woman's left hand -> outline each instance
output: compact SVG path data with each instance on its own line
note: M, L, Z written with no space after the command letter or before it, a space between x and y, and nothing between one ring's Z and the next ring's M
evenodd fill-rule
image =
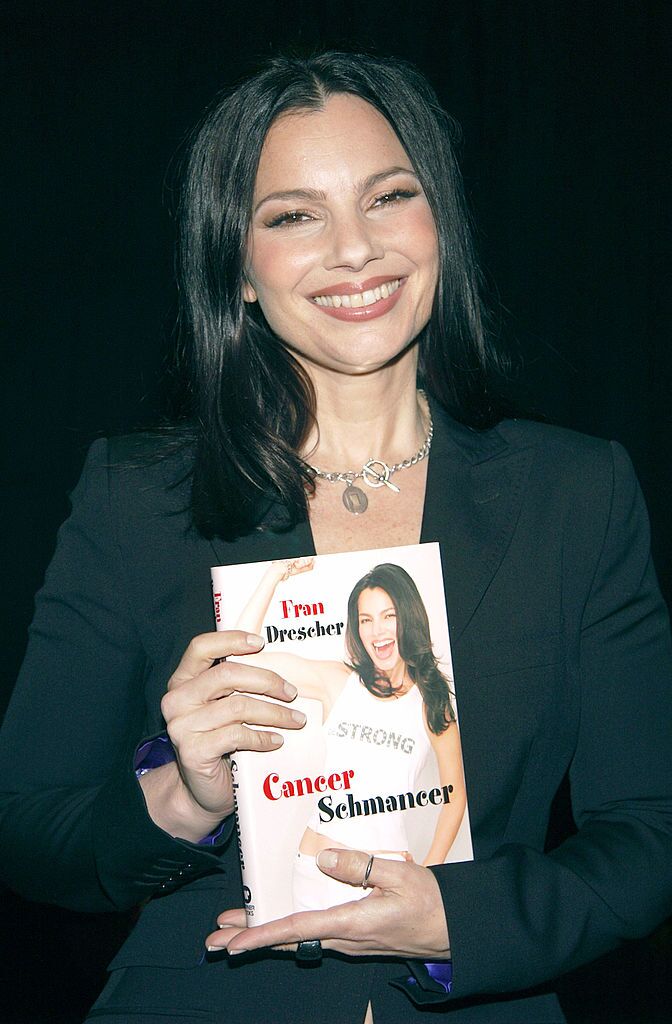
M226 949L231 955L267 947L292 950L298 942L320 939L323 947L351 956L394 956L412 959L444 959L450 957L449 935L438 884L432 872L421 865L375 858L368 880L371 891L367 897L322 911L299 912L263 925L247 928L245 910L226 911L218 917L219 930L205 939L209 951ZM318 857L318 865L324 874L361 888L369 858L367 852L342 850L322 850Z

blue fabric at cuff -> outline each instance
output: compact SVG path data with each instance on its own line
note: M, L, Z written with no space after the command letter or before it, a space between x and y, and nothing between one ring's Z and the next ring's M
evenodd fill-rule
M445 1003L449 997L452 987L452 961L429 962L407 961L407 966L411 972L410 976L394 979L389 984L405 993L415 1005L420 1006L434 1004Z
M143 742L136 751L134 759L134 767L135 773L138 778L151 770L176 760L174 749L167 734L162 734L154 738ZM222 834L227 821L223 820L218 827L197 843L202 846L215 845Z

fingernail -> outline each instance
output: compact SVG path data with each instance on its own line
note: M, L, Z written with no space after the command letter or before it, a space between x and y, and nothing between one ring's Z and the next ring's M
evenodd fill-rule
M279 746L284 743L284 739L281 735L274 733L270 733L270 739L273 744Z
M229 949L228 951L231 956L234 956L243 953L248 952L248 950L246 949Z
M209 945L205 948L207 948L207 952L221 952L224 948L224 947L212 945Z
M292 719L299 724L303 724L306 720L306 716L303 712L296 710L292 710L291 715Z
M249 634L246 638L247 645L257 648L264 646L265 642L262 636L254 634Z
M296 687L292 684L285 680L283 684L283 689L284 693L288 698L292 699L297 696L298 691Z
M316 863L320 869L334 869L337 865L338 856L336 852L332 850L323 850L318 852L316 859Z

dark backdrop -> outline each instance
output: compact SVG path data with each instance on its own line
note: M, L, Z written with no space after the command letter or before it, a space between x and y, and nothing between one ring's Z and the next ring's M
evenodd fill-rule
M432 79L444 104L464 125L463 164L499 334L515 355L515 385L522 402L558 423L624 442L635 462L650 505L656 560L667 597L672 593L672 551L667 514L672 488L669 399L672 378L663 277L669 237L664 202L670 41L667 2L582 3L569 0L478 0L278 3L172 2L103 3L14 1L1 3L4 203L8 243L2 320L6 331L2 401L5 512L1 712L19 664L32 604L87 446L94 437L153 422L163 409L174 316L171 195L164 187L165 172L184 135L213 94L278 47L343 46L399 55L415 61ZM102 968L129 925L125 917L86 917L28 904L5 893L5 946L0 957L0 1022L77 1022L101 982ZM672 1017L672 997L664 982L671 944L663 928L654 936L564 981L564 1001L574 1021L664 1021Z

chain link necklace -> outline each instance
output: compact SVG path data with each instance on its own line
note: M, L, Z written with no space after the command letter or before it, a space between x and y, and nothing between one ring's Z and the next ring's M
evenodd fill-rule
M314 466L309 467L316 477L331 482L340 482L346 484L341 498L347 511L354 515L362 515L368 509L368 499L364 491L355 485L355 481L361 479L368 486L375 489L385 486L395 493L400 493L400 488L389 479L393 474L417 464L429 455L433 437L433 422L429 411L429 425L427 435L420 449L412 456L392 465L388 465L381 459L372 456L367 460L359 471L326 472Z

